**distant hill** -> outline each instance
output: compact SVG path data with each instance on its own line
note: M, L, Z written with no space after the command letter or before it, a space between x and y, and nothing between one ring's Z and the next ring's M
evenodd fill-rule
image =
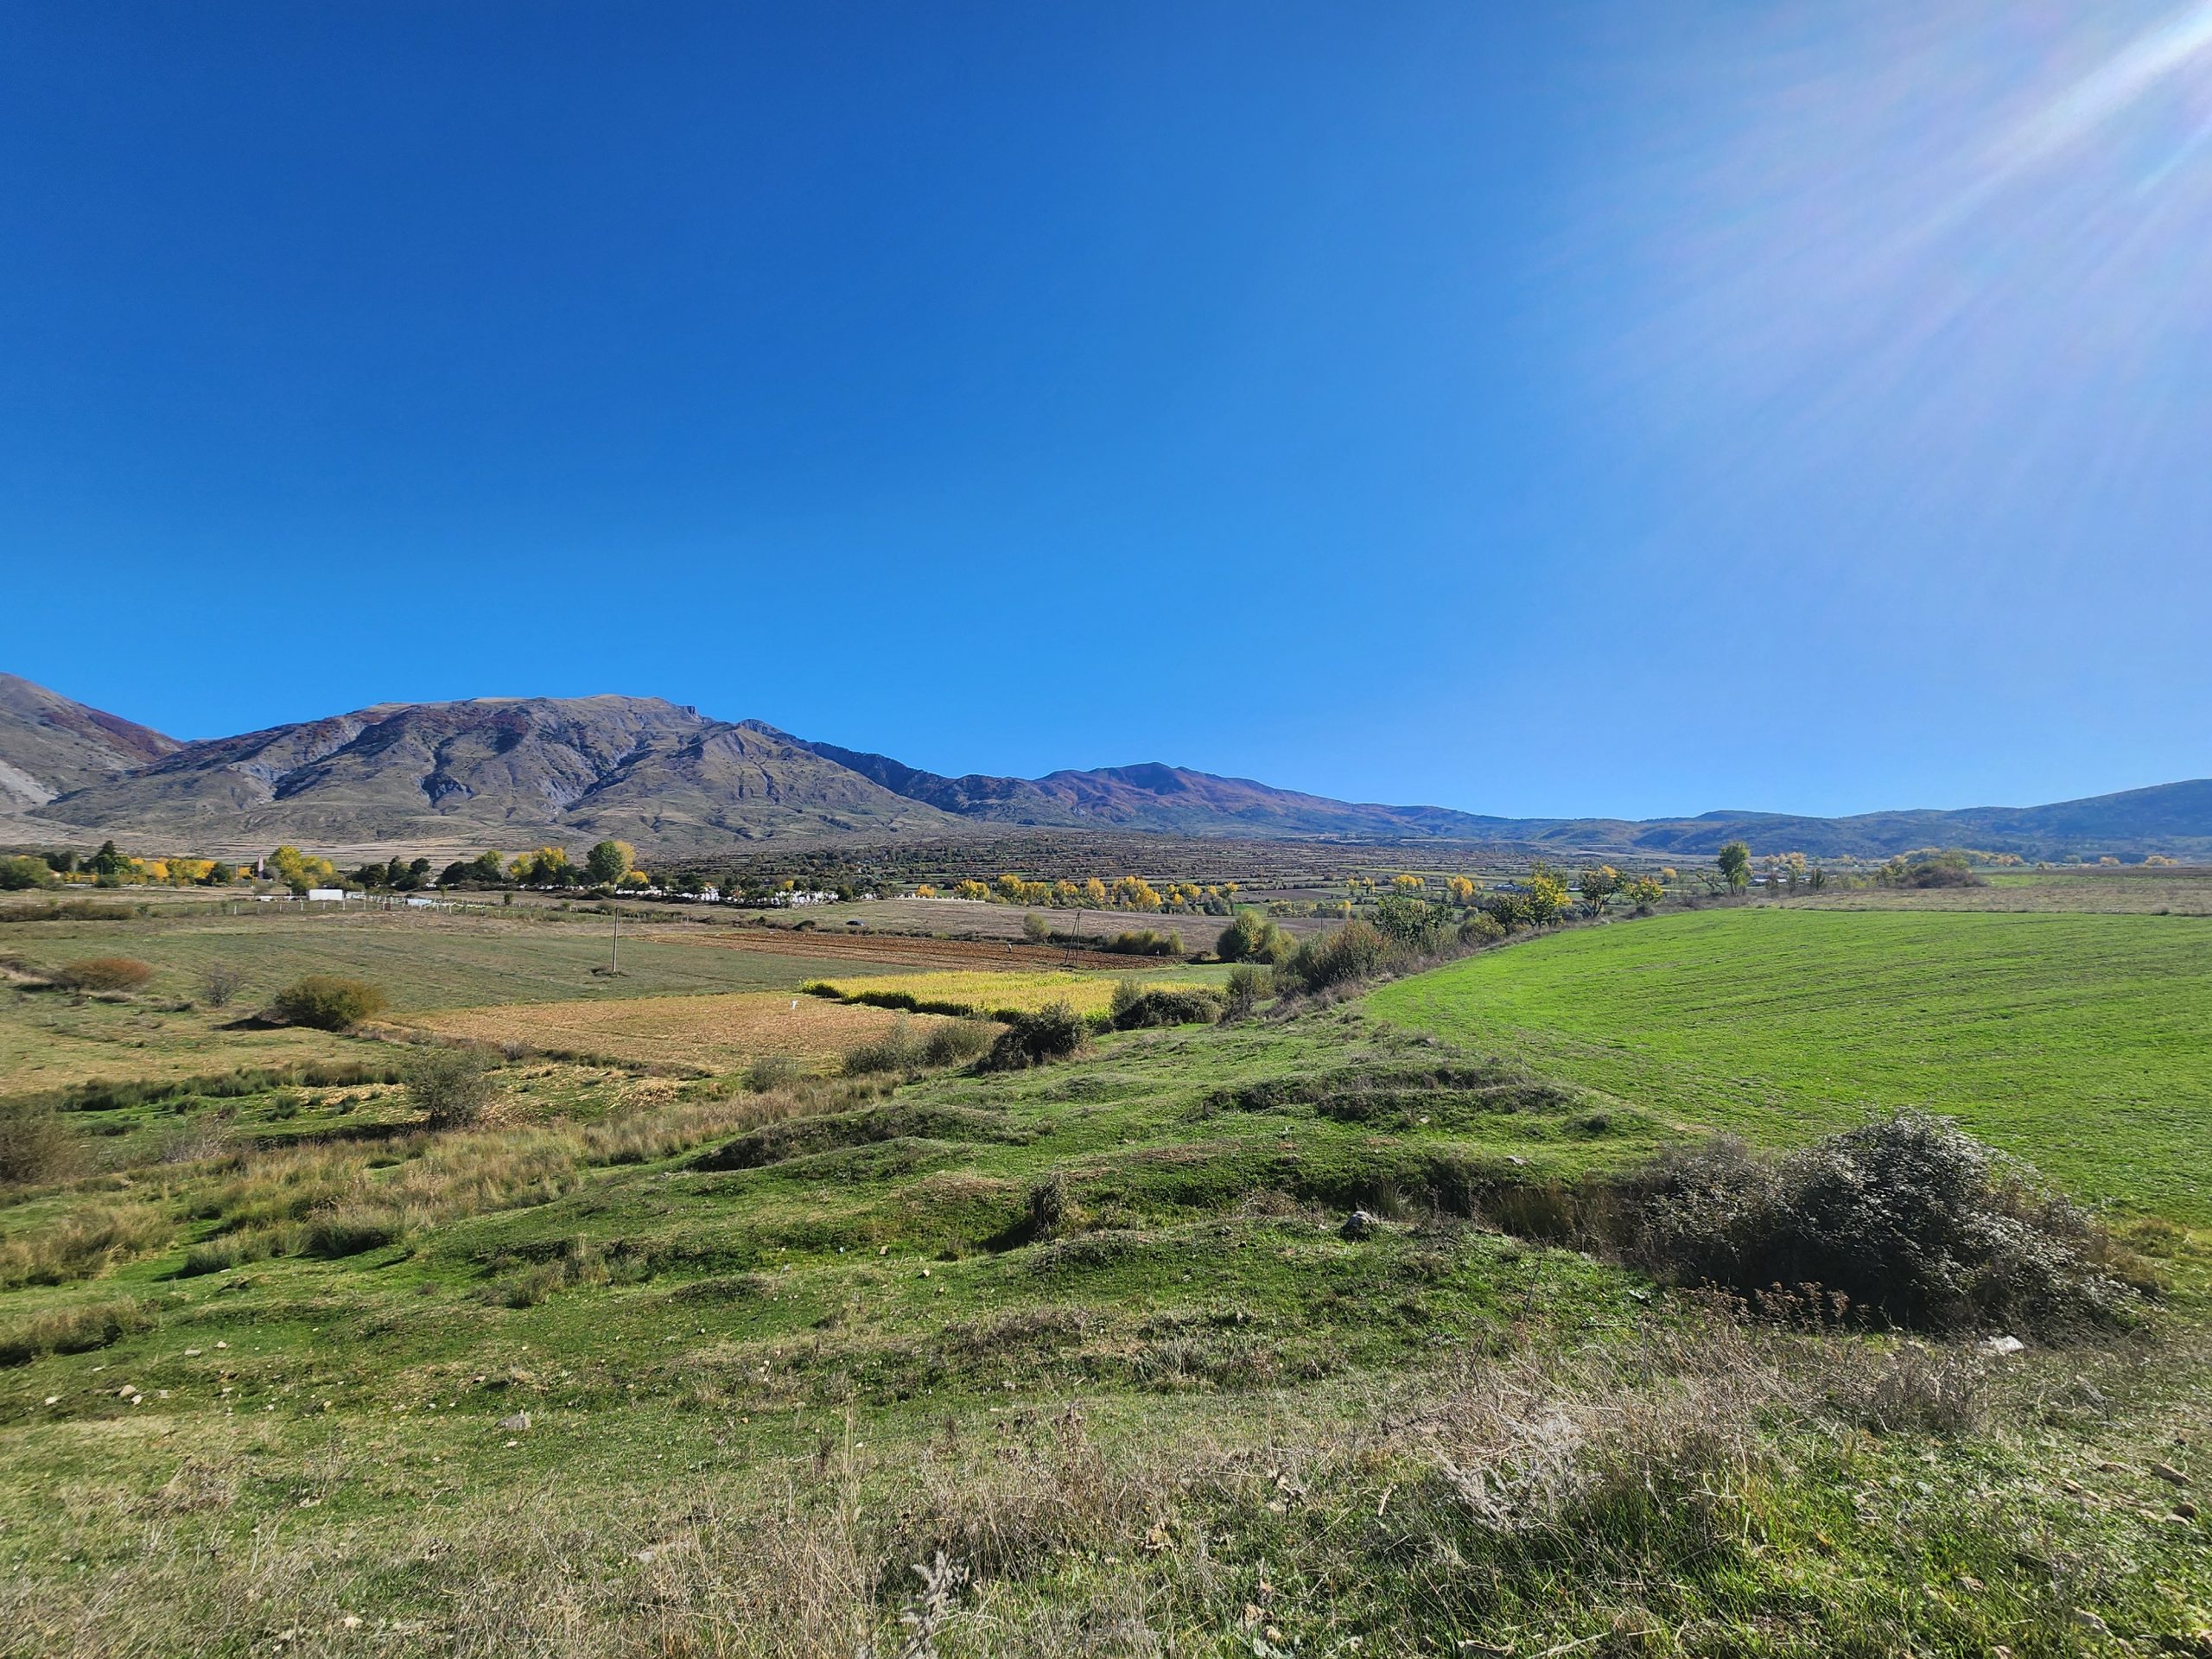
M2212 779L2179 783L2043 806L1878 812L1835 819L1725 810L1679 820L1511 819L1436 807L1348 803L1160 763L1052 772L1039 779L930 773L880 754L802 740L758 721L724 721L659 699L613 696L388 704L236 736L184 744L13 677L0 674L0 836L22 842L124 836L175 848L241 849L287 839L309 845L571 845L615 835L661 855L726 850L772 842L944 837L1010 826L1224 838L1465 842L1546 853L1702 860L1736 838L1759 852L1879 858L1923 846L1964 845L2033 857L2159 853L2212 862Z
M19 677L0 672L0 813L36 809L65 794L158 760L181 747L176 741L156 731L74 702Z
M322 844L466 841L510 847L615 836L660 849L721 848L772 837L944 831L955 821L886 790L759 724L716 721L659 699L597 696L380 705L329 718L179 747L131 772L104 778L45 803L36 817L86 832L128 830L187 844L289 840Z
M952 779L911 768L887 757L819 743L804 746L900 795L962 817L1026 826L1110 828L1127 831L1255 838L1329 836L1365 839L1488 839L1510 829L1512 821L1479 817L1442 808L1353 804L1274 788L1252 780L1219 776L1156 763L1089 770L1062 770L1034 780L974 773Z

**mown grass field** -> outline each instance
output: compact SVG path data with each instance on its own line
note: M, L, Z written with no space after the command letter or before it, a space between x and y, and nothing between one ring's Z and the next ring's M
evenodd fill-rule
M840 976L809 980L804 988L814 995L887 1007L907 1007L924 1012L1002 1019L1063 1001L1086 1017L1109 1009L1116 983L1128 978L1150 989L1218 983L1225 969L1133 966L1126 973L952 972L912 975L880 975L857 981Z
M826 1065L864 1040L881 1036L899 1017L886 1008L780 991L717 995L663 996L487 1007L435 1012L415 1017L414 1025L443 1036L493 1044L514 1042L558 1053L603 1056L714 1073L740 1071L753 1058L769 1054ZM916 1016L925 1027L933 1016Z
M1758 906L1563 932L1380 989L1370 1001L1380 1016L1522 1062L1673 1118L1771 1140L1808 1139L1882 1108L1917 1105L1956 1116L1975 1134L2035 1163L2078 1196L2204 1224L2212 1221L2212 923L2182 916L1814 911Z
M293 1083L247 1096L178 1095L66 1114L99 1156L81 1178L0 1189L0 1647L22 1654L893 1654L927 1618L936 1655L2113 1655L2212 1627L2212 1527L2176 1507L2212 1478L2201 1240L2147 1235L2174 1289L2137 1334L1996 1360L1969 1343L1741 1325L1566 1236L1571 1194L1724 1122L1787 1142L1850 1103L1794 1107L1780 1044L1661 1095L1518 1058L1543 1027L1442 1037L1407 1027L1406 1004L1462 1007L1467 969L1541 964L1562 945L1643 951L1684 924L1770 925L1736 912L1622 925L1517 946L1295 1018L1105 1035L1077 1058L1028 1071L802 1083L770 1090L535 1058L503 1061L486 1124L434 1134L392 1082ZM691 1040L721 1007L791 1010L783 994L520 1000L451 1014L493 1040L571 1020ZM2013 918L1781 914L1839 931L1801 949L1796 977L1837 976L1840 1007L1866 1001L1867 925L2008 925ZM2061 950L2078 1001L2126 1002L2162 978L2128 944ZM1972 1008L2047 953L1990 944L1953 1002ZM1935 1076L1897 1020L1858 1052L1861 1069ZM2139 1160L2110 1173L2115 1198L2186 1216L2159 1170ZM2031 1096L2094 1068L2044 1042L2010 1075ZM967 1574L934 1621L912 1567L939 1552ZM341 1059L404 1060L397 1046L335 1038ZM1593 978L1617 1002L1668 968ZM810 997L816 1017L893 1017ZM1343 1231L1355 1205L1377 1216L1370 1237ZM1707 959L1758 954L1726 932Z

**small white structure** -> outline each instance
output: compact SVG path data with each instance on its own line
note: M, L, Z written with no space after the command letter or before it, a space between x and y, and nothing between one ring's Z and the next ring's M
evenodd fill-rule
M406 898L405 904L409 908L436 908L438 901L431 898L410 895Z
M312 903L344 902L346 896L345 889L334 887L310 887L305 895L308 901Z

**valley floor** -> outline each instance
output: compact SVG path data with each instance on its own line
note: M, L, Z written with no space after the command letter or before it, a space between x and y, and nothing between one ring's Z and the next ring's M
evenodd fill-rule
M596 980L588 922L384 933L203 932L183 922L10 926L0 950L29 963L124 950L158 967L147 991L113 1002L8 992L6 1095L76 1085L67 1119L93 1166L0 1199L0 1653L447 1654L1913 1654L2212 1652L2207 1313L2203 924L2171 917L1948 917L1781 910L1670 915L1532 940L1295 1017L1108 1035L1080 1058L1027 1072L865 1078L751 1072L745 1026L855 964L641 940L635 980ZM1935 1105L2101 1203L2166 1285L2132 1333L2025 1351L1765 1321L1576 1247L1575 1195L1719 1128L1785 1143L1851 1120L1863 1103ZM384 976L396 1023L514 1040L489 1122L431 1134L394 1081L404 1044L298 1033L299 1053L226 1050L228 1017L179 1007L211 958L234 950L270 986L306 963ZM107 1059L29 1077L75 1020ZM809 1018L894 1016L809 997Z

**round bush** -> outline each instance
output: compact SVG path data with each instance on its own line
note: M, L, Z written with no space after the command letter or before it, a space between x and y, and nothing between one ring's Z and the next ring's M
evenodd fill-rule
M56 982L72 990L118 992L136 990L149 981L154 971L149 964L133 958L114 957L86 959L67 964L54 975Z
M439 1130L468 1127L479 1122L496 1094L496 1084L487 1058L476 1050L432 1046L421 1050L404 1069L404 1080L410 1101L423 1115L429 1128Z
M985 1063L989 1070L1018 1070L1072 1056L1083 1048L1087 1034L1084 1020L1066 1001L1057 1001L1033 1013L1018 1014L997 1039Z
M282 990L270 1006L268 1016L281 1023L305 1026L334 1032L345 1030L380 1012L387 1003L381 988L359 980L332 976L310 976Z

